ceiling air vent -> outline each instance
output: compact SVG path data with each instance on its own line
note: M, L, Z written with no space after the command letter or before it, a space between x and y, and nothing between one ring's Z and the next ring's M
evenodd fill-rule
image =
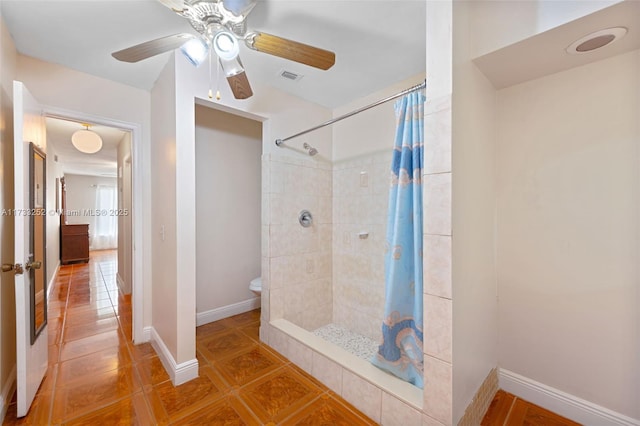
M304 76L293 72L285 70L280 70L279 75L280 77L293 81L298 81Z

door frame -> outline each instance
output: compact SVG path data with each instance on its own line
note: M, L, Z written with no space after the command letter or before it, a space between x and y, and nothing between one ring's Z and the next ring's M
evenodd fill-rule
M131 154L132 180L131 184L132 204L132 233L131 250L132 256L131 260L132 270L132 334L134 344L150 341L150 333L144 328L144 284L151 275L150 267L151 263L150 254L146 248L150 247L150 221L144 221L143 212L150 211L148 198L149 194L145 194L144 187L142 132L142 125L137 123L123 121L76 111L68 110L51 106L43 105L43 114L48 117L91 123L122 129L131 133Z

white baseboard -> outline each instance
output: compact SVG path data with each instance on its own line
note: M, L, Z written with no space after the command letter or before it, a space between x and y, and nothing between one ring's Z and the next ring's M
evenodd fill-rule
M149 327L151 335L151 342L159 357L164 367L171 379L175 387L198 377L198 369L199 365L196 358L183 363L177 364L172 355L157 332L153 327Z
M51 291L52 291L60 266L60 262L58 261L56 265L55 270L50 281L49 281L47 289L47 300L50 300Z
M122 278L119 273L116 273L116 278L117 284L121 293L126 295L127 294L131 294L132 288L126 284L126 282Z
M16 373L17 375L16 365L14 365L6 381L2 386L0 397L0 423L3 423L7 412L8 407L11 401L13 394L15 390L16 382Z
M120 273L116 273L116 278L117 284L121 294L126 294L125 291L125 285L124 281L119 274Z
M140 343L149 342L151 341L151 333L152 327L144 327L143 330L142 338L140 341Z
M235 315L247 312L259 308L261 304L261 300L258 296L244 301L229 305L196 314L196 326L199 326Z
M588 426L640 426L640 420L629 417L562 391L543 384L505 369L499 369L499 387L504 390L524 399L572 420Z

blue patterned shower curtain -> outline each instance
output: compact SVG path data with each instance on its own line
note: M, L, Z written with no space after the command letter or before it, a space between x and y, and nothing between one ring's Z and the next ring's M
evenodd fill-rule
M387 231L387 249L385 255L385 288L386 296L384 318L382 325L382 343L371 361L375 365L421 388L423 387L423 280L422 183L423 152L424 144L424 96L417 91L400 98L395 105L397 125L391 170L391 185L389 199Z

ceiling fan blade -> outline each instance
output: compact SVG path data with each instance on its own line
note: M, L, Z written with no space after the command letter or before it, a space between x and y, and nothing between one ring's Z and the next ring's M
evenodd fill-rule
M161 3L165 6L173 10L178 12L182 11L185 7L184 2L184 0L159 0L160 4Z
M246 44L252 49L301 63L324 70L327 70L335 64L335 53L298 42L290 40L266 33L256 32L248 35L246 39Z
M237 17L242 16L247 16L256 4L258 0L222 0L223 5L225 9L229 11Z
M181 33L145 42L113 53L111 54L116 60L133 63L163 53L173 50L181 46L190 39L195 38L193 35L186 33Z
M249 82L245 72L243 70L241 73L226 77L232 91L236 99L247 99L253 95L252 89Z
M252 96L253 94L250 84L239 56L237 56L230 60L219 58L220 63L224 72L230 87L236 99L246 99Z

